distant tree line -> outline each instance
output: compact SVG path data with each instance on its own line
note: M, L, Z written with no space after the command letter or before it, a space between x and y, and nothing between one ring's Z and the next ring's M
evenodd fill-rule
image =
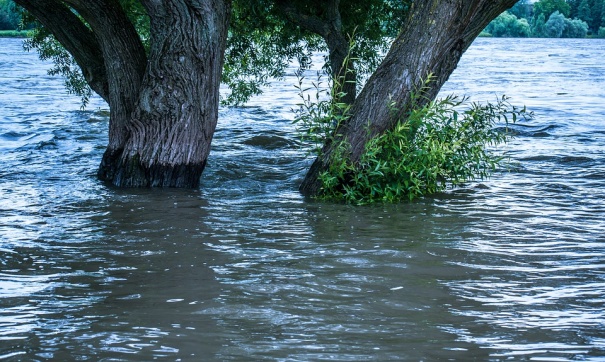
M511 8L492 21L485 29L482 35L498 37L526 37L549 38L583 38L587 36L605 38L605 0L541 0L533 3L529 0L521 0Z
M15 5L12 0L0 0L0 30L15 30L19 27L20 21L20 15Z

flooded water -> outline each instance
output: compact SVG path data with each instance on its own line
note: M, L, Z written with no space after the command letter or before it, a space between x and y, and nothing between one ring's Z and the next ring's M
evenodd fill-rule
M296 190L310 161L296 139L290 110L298 101L291 76L245 107L222 110L213 150L199 190L120 190L107 187L94 177L107 140L107 106L95 99L86 111L79 111L79 99L65 94L61 80L46 76L48 64L21 50L20 40L0 38L0 359L11 361L322 361L392 361L483 360L590 361L605 360L605 57L605 40L539 40L477 39L442 92L470 95L473 101L492 101L504 94L537 113L533 121L516 125L517 138L506 147L514 165L491 179L410 203L357 207L304 200Z

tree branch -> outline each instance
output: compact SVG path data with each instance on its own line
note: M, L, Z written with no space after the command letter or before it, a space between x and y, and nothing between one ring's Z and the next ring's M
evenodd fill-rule
M91 88L105 100L109 102L109 88L107 75L105 67L103 54L99 43L91 30L67 7L57 0L15 0L16 3L24 8L40 21L44 27L48 29L73 57L76 62L81 69L84 76Z
M329 36L330 30L329 24L316 16L308 15L301 12L287 0L276 0L276 5L286 16L290 22L307 30L322 36L324 39ZM337 1L339 0L331 0L331 2Z

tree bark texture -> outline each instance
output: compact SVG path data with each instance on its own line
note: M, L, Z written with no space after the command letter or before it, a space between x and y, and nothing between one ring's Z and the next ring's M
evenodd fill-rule
M148 63L136 104L127 126L127 140L122 148L113 148L111 144L104 157L104 164L109 165L110 179L114 184L125 187L197 187L210 150L210 146L218 118L219 88L227 36L230 2L222 0L149 0L143 2L151 18L151 46Z
M118 0L17 0L19 4L32 13L74 57L92 88L110 104L109 143L98 171L98 178L121 187L197 187L210 150L210 145L218 118L219 88L231 6L231 0L141 0L151 20L151 37L149 55L147 55L140 38Z
M103 54L109 90L109 96L108 103L110 107L109 142L108 150L120 149L124 147L128 138L128 124L138 98L142 80L147 64L145 50L136 30L117 0L65 0L63 1L77 11L86 21L97 38L101 50ZM103 159L98 174L101 179L109 180L106 165Z
M352 162L357 162L364 151L366 143L374 137L392 128L414 106L422 106L428 102L435 99L440 89L455 69L462 55L485 26L502 12L515 4L516 0L428 0L413 2L403 29L392 45L385 58L376 71L370 78L351 107L351 117L337 131L339 141L344 140L350 144L350 157ZM307 174L300 188L302 194L313 195L319 193L321 186L318 176L329 166L331 152L338 141L325 145L321 156L316 159ZM412 105L412 92L418 91L430 74L433 78L418 104Z

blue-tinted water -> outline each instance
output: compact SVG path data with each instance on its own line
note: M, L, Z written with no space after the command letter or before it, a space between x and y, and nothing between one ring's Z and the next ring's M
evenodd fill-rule
M442 92L470 95L473 101L492 101L505 93L517 105L526 105L537 114L533 121L514 126L519 136L505 148L513 161L510 170L485 181L411 203L358 207L311 202L298 195L297 187L311 161L296 139L291 110L298 101L292 75L246 107L222 110L212 153L199 190L116 190L99 183L94 176L107 140L107 106L95 99L87 111L79 111L79 99L66 94L59 79L46 76L47 63L38 61L35 54L23 53L19 40L0 38L0 359L20 361L41 360L139 361L160 360L202 361L435 360L605 360L605 75L605 40L545 40L477 39Z

